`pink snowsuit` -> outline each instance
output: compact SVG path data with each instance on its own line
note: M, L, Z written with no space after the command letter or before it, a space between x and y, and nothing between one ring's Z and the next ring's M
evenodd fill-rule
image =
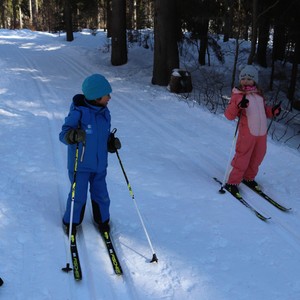
M270 106L266 106L263 96L259 93L257 89L247 92L234 88L231 97L229 104L224 113L226 118L233 121L236 117L240 116L239 131L236 146L236 152L231 164L232 167L229 173L227 184L239 184L243 179L248 180L254 180L255 176L257 175L259 167L266 153L267 139L267 118L273 118L272 107ZM247 108L242 109L238 107L238 105L245 94L247 99L249 100L249 104Z

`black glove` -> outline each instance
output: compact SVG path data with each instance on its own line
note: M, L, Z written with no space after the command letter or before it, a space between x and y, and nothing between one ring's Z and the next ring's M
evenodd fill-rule
M239 101L238 107L241 108L247 108L249 104L249 100L245 97L247 96L245 94L240 102Z
M68 144L75 144L81 142L85 142L86 138L86 134L85 130L79 129L71 129L66 133L65 138L65 139Z
M110 134L108 140L107 146L108 150L108 152L113 153L117 152L115 151L121 148L121 143L119 139L115 137L113 132L111 133Z
M281 103L278 104L272 107L272 110L273 116L279 116L279 115L281 112Z

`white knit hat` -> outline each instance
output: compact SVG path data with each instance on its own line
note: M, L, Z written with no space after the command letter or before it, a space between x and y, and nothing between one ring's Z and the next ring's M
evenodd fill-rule
M241 71L239 76L239 80L246 78L251 79L256 83L258 83L258 71L254 66L250 65L246 65Z

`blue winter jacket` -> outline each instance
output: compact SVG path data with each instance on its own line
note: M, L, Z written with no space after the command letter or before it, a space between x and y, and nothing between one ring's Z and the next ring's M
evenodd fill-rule
M61 142L68 145L68 170L73 172L74 168L76 144L70 145L66 143L65 136L68 131L73 128L80 128L86 131L86 142L83 160L79 161L82 155L83 145L79 142L79 154L77 171L86 172L102 172L106 170L107 166L107 155L108 157L107 143L110 132L111 122L111 118L109 110L107 107L101 107L90 105L82 94L78 94L73 97L73 99L68 116L65 118L65 122L59 135L59 138Z

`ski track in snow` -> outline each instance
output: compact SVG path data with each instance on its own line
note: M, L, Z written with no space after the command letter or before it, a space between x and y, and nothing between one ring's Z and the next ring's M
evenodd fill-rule
M58 177L58 180L55 194L51 188L51 196L47 198L50 202L50 198L59 199L58 206L60 209L60 216L62 216L67 195L66 190L60 191L61 182L65 182L68 187L70 183L66 180L65 155L63 154L66 150L58 141L58 134L60 130L62 122L62 117L65 113L60 113L62 105L61 93L60 89L55 89L49 77L48 62L44 63L44 59L43 55L36 55L34 59L27 57L22 48L31 46L27 43L14 48L17 52L11 56L19 59L15 62L18 66L18 70L28 71L31 75L32 81L34 85L30 87L30 94L39 100L36 108L32 102L33 110L14 109L18 114L26 119L30 118L30 114L36 115L39 114L46 119L45 127L38 133L41 137L50 142L45 148L49 154L53 153L55 157L46 157L54 162L56 171L53 178ZM65 299L65 283L67 278L69 283L68 299L99 299L103 297L106 299L126 299L126 293L123 295L116 295L113 281L115 276L107 276L109 270L104 270L100 265L105 263L100 261L98 267L93 266L88 257L89 250L87 245L89 241L86 242L82 231L82 235L79 239L80 246L79 247L83 268L85 278L84 283L74 283L73 275L66 276L63 272L60 277L65 277L59 290L64 291L63 296L59 295L52 295L53 287L50 286L43 291L38 288L34 291L30 291L31 294L26 296L25 287L20 286L14 296L9 299L24 299L27 297L33 299L41 299L41 297L48 299ZM61 75L70 71L82 78L88 74L84 67L77 64L74 68L74 63L66 54L57 56L55 53L51 59L57 73L57 65L61 70ZM17 238L17 242L21 245L21 249L25 264L19 273L34 274L38 265L27 265L26 262L31 264L31 260L26 260L26 257L30 257L30 251L23 245L29 242L21 237ZM67 239L62 230L58 237L57 245L65 245L65 251L61 252L69 256ZM108 255L105 253L106 249L101 243L101 237L96 235L96 229L92 239L99 241L97 252L103 252L103 258L108 259ZM98 295L96 287L98 280L105 281L106 290L102 289L102 294ZM60 267L64 267L62 260L62 266L57 265L57 260L54 256L53 263L59 272ZM31 172L37 172L40 170L33 166ZM76 289L82 286L79 296ZM37 226L41 226L42 220L38 220ZM120 294L120 284L118 281L118 291ZM24 93L26 90L26 83L24 83ZM25 284L25 280L19 280ZM38 114L34 111L38 109ZM50 137L46 136L50 133ZM63 172L64 176L60 176ZM57 221L59 225L60 220Z
M55 38L45 38L44 42L36 42L25 34L18 40L4 40L3 45L15 44L0 54L8 58L1 66L5 75L2 80L8 99L0 105L1 121L6 130L0 134L3 141L10 140L2 145L3 156L2 167L11 171L0 181L2 205L0 209L1 227L13 233L3 240L1 247L11 249L11 254L5 250L7 263L1 261L2 271L10 275L3 277L5 283L0 291L0 298L16 300L116 299L175 300L183 299L224 300L235 299L298 300L300 296L300 285L295 282L283 282L284 290L278 290L284 279L284 274L271 273L279 268L282 273L294 272L295 276L299 273L291 263L290 257L300 258L300 222L298 210L299 191L293 191L293 196L281 201L274 196L292 193L287 189L281 191L279 177L284 177L283 169L278 171L279 175L272 178L272 158L282 155L282 148L270 146L271 152L266 158L264 173L260 174L259 178L266 192L284 205L294 208L290 213L281 212L242 187L246 200L261 212L273 218L267 224L257 219L250 211L229 195L218 195L219 186L212 180L214 176L222 179L232 141L235 123L225 122L223 117L208 114L202 109L189 107L163 88L154 88L139 81L131 82L127 75L143 74L144 70L140 68L112 68L109 63L109 54L102 54L92 49L74 46ZM123 146L120 155L154 245L159 260L158 264L150 264L151 254L137 217L115 155L109 157L108 184L112 201L112 231L114 242L124 273L122 277L115 276L104 245L92 222L91 207L88 201L84 222L78 236L78 245L83 274L83 282L75 282L72 273L66 274L59 270L65 266L69 253L67 236L63 233L61 221L70 184L67 177L66 162L66 148L57 139L73 95L80 92L81 82L86 76L99 70L112 82L113 90L112 99L109 105L112 115L112 128L116 127ZM259 274L265 284L260 284L253 279ZM288 155L295 161L294 152L287 150ZM188 216L182 214L183 206L188 208ZM9 203L14 200L16 214ZM230 281L231 274L240 274ZM222 134L216 134L216 130L222 128ZM194 119L193 123L187 122L187 118ZM11 159L12 146L15 159ZM164 219L173 221L167 225ZM243 239L249 233L249 240ZM203 190L207 185L209 192ZM17 94L21 89L25 93ZM37 118L41 126L37 127Z
M287 212L283 212L274 207L265 200L260 199L260 197L255 197L255 194L250 191L249 192L247 187L242 187L241 190L246 196L247 201L258 208L262 212L267 216L271 216L271 219L267 221L282 238L292 247L298 252L300 253L300 234L298 228L300 228L300 222L297 210L293 209ZM289 201L280 201L280 199L277 199L280 203L285 205L289 208ZM276 194L271 196L276 199Z
M100 235L96 235L96 231L94 228L94 234L88 239L85 238L85 232L83 229L79 234L78 242L79 251L84 275L85 284L83 284L83 290L86 291L86 299L98 299L103 297L105 299L126 299L126 291L123 295L119 293L121 292L120 283L121 279L117 281L118 287L116 295L116 280L112 279L114 275L113 273L111 277L105 275L111 271L112 269L109 261L106 268L100 267L108 260L108 256L106 253L106 249L103 244ZM43 100L45 107L45 111L53 111L57 110L57 105L61 101L59 93L55 93L51 85L38 84L38 90L40 91L39 95L48 95ZM60 54L58 63L54 63L54 65L61 65L63 70L67 70L75 74L78 74L80 78L87 76L87 73L84 67L78 64L74 67L74 63L67 55L61 56ZM59 121L54 124L54 122L49 122L50 128L53 151L50 152L57 153L57 145L58 133L62 124L60 118ZM94 262L89 258L90 244L94 238L98 243L98 249L96 248L92 249L92 253L103 252L103 260L99 262L98 268L93 267ZM62 207L61 214L62 215L64 211L64 205L66 200L67 194L60 193L60 207ZM106 288L102 290L100 296L98 293L99 291L96 287L99 279ZM61 169L62 156L59 157L56 153L56 159L57 170ZM71 288L71 294L74 298L74 288ZM56 116L52 115L49 119L54 120ZM82 299L82 294L77 298ZM63 151L66 151L66 147L63 147ZM50 103L46 100L51 99ZM124 290L127 289L125 284ZM43 73L40 77L44 77Z
M14 63L19 67L11 69L14 71L23 72L28 72L29 75L27 79L32 78L33 86L30 86L30 96L27 98L34 98L27 108L28 104L23 102L19 109L15 108L10 110L16 112L26 120L31 118L31 114L46 119L45 127L33 130L38 135L50 135L46 140L51 142L45 146L49 153L53 153L55 157L46 157L52 160L55 167L53 171L53 178L57 178L57 186L51 189L51 198L59 199L58 206L60 208L59 215L61 216L64 210L64 205L67 194L67 188L62 188L62 181L67 187L70 183L66 180L65 161L65 147L57 142L62 119L65 114L60 112L62 107L66 113L70 101L63 108L62 104L61 90L62 86L58 87L53 86L52 76L61 76L62 78L70 72L77 75L81 79L89 74L84 64L76 63L66 54L60 53L58 56L54 51L51 57L51 64L55 67L53 73L49 68L48 62L44 63L43 53L38 51L33 60L30 56L26 56L26 51L32 51L33 43L23 43L18 47L14 48L16 53L11 56L18 58ZM76 294L74 287L83 286L79 299L84 296L90 299L98 299L96 284L98 275L101 269L92 267L88 256L91 240L86 242L85 235L86 227L81 233L79 248L81 261L87 278L86 279L87 284L77 284L73 282L72 276L69 276L68 285L69 287L68 294L70 298L76 299ZM101 277L105 280L106 285L111 287L108 291L104 291L102 296L117 299L126 299L126 289L130 299L139 298L134 288L134 279L130 278L129 271L124 276L127 282L131 283L130 287L124 287L124 294L120 294L120 286L118 286L118 295L114 294L114 280L107 279L107 269ZM158 269L162 272L167 298L174 296L168 292L181 286L180 276L170 269L163 261L158 264ZM156 114L147 112L147 130L155 130L157 135L161 135L165 138L170 137L169 146L173 142L176 134L176 128L169 126L164 128L164 123L156 124ZM142 104L135 109L133 102L129 108L126 104L128 96L119 96L118 103L121 109L125 109L131 108L133 114L130 118L138 118L143 123L141 118L147 111L143 109ZM68 258L68 243L62 231L58 236L57 243L65 248L63 252ZM37 289L31 296L37 295L37 300L43 293L43 298L52 297L51 287L42 292ZM172 156L168 155L166 149L166 156L162 159L168 159L171 163ZM96 232L92 239L98 240L101 247L101 239L96 237ZM27 82L21 82L25 92L27 87ZM25 265L22 270L30 271L30 266ZM61 290L65 290L65 278L62 282ZM24 296L24 292L25 288L21 288L19 294ZM150 298L154 299L157 297L150 292ZM41 226L42 220L38 220L37 226ZM112 268L109 261L106 269ZM19 239L19 243L24 243L27 241ZM107 251L102 244L101 251ZM193 164L190 158L186 163ZM28 250L23 256L30 255ZM37 171L37 168L33 167L32 172ZM60 226L56 226L56 231L60 230ZM59 299L60 295L55 295L56 299ZM141 264L144 264L145 257L143 258ZM121 245L116 247L120 251ZM59 268L54 260L53 264ZM105 253L103 257L107 260ZM122 267L127 270L126 265ZM93 253L98 251L94 249ZM146 132L142 133L146 136ZM52 192L56 190L56 194ZM178 153L183 152L178 150ZM34 99L38 100L36 103ZM183 166L176 166L180 168ZM99 265L104 264L100 262Z

